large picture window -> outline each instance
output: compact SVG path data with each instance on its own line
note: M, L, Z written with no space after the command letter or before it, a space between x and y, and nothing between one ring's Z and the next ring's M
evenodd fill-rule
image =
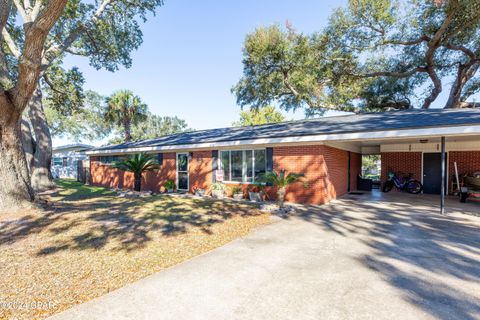
M261 174L265 173L266 167L266 153L265 149L259 149L255 150L242 150L220 151L220 168L223 172L223 177L224 181L241 182L253 183Z

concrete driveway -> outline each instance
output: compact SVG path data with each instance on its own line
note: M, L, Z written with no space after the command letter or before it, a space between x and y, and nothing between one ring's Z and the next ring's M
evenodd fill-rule
M274 218L275 222L223 247L57 315L53 319L232 319L480 319L480 217L474 216L480 212L480 205L464 205L451 201L447 216L438 216L436 207L437 197L394 194L373 196L365 194L356 196L350 195L325 206L299 208L297 215L286 219Z

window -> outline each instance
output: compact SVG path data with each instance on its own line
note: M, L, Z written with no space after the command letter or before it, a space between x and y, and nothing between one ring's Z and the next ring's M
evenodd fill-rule
M243 150L221 151L220 154L220 168L223 172L223 176L225 181L252 183L262 174L266 171L266 153L265 149L259 149L257 150Z
M68 159L67 157L63 157L62 160L62 165L63 167L67 167L68 163Z
M118 156L99 156L97 161L103 164L111 164L115 162L120 160Z
M63 164L63 162L62 158L55 157L54 159L53 157L53 165L56 166L62 166Z
M231 164L230 181L235 181L242 182L243 180L243 151L231 151L230 154L230 158L231 158L230 162ZM224 172L224 176L225 178L225 174Z

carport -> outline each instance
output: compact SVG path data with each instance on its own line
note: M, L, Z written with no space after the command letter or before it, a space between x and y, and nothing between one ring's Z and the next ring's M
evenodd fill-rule
M377 154L381 156L381 183L385 182L389 171L411 174L413 178L420 181L423 185L425 194L437 194L440 207L440 213L445 214L445 197L457 192L459 188L456 181L455 166L456 163L460 176L480 171L480 123L479 112L475 110L462 110L452 112L444 111L442 117L402 119L418 125L414 126L410 123L404 126L392 123L392 128L387 128L391 123L384 123L384 130L372 130L371 132L353 133L339 137L334 141L329 142L330 145L366 155Z

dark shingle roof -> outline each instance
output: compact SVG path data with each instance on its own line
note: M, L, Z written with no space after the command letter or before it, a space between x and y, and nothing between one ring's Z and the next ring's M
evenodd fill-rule
M347 133L394 130L451 126L459 126L480 124L480 109L441 109L419 110L412 110L396 111L380 113L371 113L326 117L255 126L222 128L188 132L165 136L153 139L100 147L92 150L110 150L130 148L161 146L167 146L202 143L233 141L252 139L290 137L310 135Z

